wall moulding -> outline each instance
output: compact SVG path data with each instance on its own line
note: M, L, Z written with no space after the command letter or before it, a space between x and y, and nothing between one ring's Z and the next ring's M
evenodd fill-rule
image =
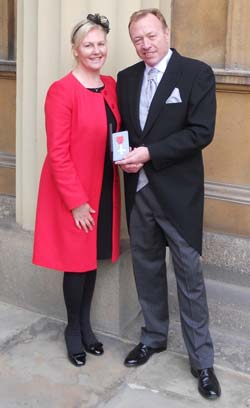
M16 166L16 157L15 155L3 152L0 152L0 168L15 168Z
M9 72L16 72L16 61L8 60L1 60L0 58L0 71Z
M233 202L239 204L250 205L250 186L245 186L228 184L205 181L205 197L211 199Z
M14 72L4 72L0 70L0 79L4 79L15 80L16 78L16 73Z
M239 70L235 70L223 69L213 68L216 79L217 86L218 84L237 85L243 85L248 87L248 92L250 92L250 71Z
M221 83L217 83L216 86L216 91L219 92L226 93L245 94L250 94L250 85L241 85Z
M2 60L0 58L0 79L15 79L16 77L16 61L12 61Z

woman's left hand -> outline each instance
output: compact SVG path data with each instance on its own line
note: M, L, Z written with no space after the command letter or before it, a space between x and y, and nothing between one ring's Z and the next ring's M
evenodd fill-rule
M87 203L84 204L72 210L72 214L75 222L75 224L80 230L82 227L87 234L89 230L93 230L93 228L95 224L95 222L91 214L95 213L95 210Z

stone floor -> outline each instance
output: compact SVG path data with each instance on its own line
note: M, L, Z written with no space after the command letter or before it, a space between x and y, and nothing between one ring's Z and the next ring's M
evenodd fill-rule
M63 338L64 322L56 320L4 303L0 303L0 408L103 408L168 408L207 407L213 405L220 408L243 408L250 407L250 377L248 352L250 348L248 343L235 337L214 333L216 348L216 372L222 385L222 397L214 402L205 401L197 392L197 380L190 375L188 362L182 343L178 324L172 326L168 351L153 356L146 365L136 369L126 368L122 363L125 356L137 340L141 318L132 324L124 338L116 338L98 333L99 338L105 344L105 352L102 357L88 356L86 365L80 369L75 367L67 361Z

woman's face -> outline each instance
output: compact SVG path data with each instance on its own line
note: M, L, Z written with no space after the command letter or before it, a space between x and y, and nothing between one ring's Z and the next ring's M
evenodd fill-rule
M106 33L102 30L97 27L92 28L82 40L79 46L75 48L74 53L77 59L79 65L83 68L89 71L99 71L102 67L105 62L107 55L107 48Z

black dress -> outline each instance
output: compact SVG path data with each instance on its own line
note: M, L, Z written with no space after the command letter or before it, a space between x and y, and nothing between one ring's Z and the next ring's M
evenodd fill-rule
M97 230L97 259L110 259L112 255L112 213L113 205L112 207L113 197L113 165L110 152L109 139L109 129L110 123L112 126L112 131L115 132L116 128L116 121L114 115L105 100L105 104L107 119L107 127L108 131L105 157L104 166L103 177L100 201L99 206L99 210ZM104 87L99 88L90 88L88 89L94 92L100 92Z

